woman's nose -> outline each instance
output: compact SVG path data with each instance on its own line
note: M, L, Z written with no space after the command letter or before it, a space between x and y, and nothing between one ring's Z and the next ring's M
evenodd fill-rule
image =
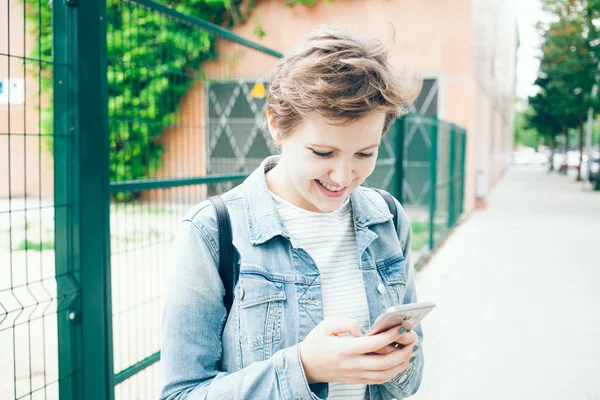
M346 187L350 185L352 181L356 176L355 172L352 167L351 163L345 162L340 162L330 173L330 178L332 182L342 187Z

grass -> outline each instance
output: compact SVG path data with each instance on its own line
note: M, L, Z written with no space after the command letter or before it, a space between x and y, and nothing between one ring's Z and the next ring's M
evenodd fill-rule
M16 246L15 251L31 250L32 251L54 250L54 242L50 240L39 242L34 242L29 240L25 240Z
M429 238L428 234L423 234L421 235L414 235L412 239L411 245L411 249L414 251L419 250L423 247L427 245L428 245L429 239Z
M419 250L423 247L427 245L429 241L429 231L428 222L414 221L411 224L413 233L411 245L411 249L414 251Z
M428 223L426 222L416 221L411 222L411 223L413 234L414 235L418 235L423 233L427 233L428 229Z
M411 248L413 251L418 250L425 246L429 245L429 223L420 221L411 222L413 233ZM434 229L436 233L446 229L446 226L443 224L435 224Z

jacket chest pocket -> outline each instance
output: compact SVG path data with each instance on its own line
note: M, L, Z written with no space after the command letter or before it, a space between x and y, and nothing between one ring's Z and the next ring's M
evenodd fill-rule
M403 304L406 290L406 263L404 258L400 256L396 256L388 259L377 264L377 270L386 288L386 293L388 293L388 301L391 303L387 306Z
M239 325L238 334L240 342L251 349L260 349L280 341L282 332L283 304L286 299L284 287L282 283L271 281L261 275L245 274L241 273L237 289L237 297L239 304Z

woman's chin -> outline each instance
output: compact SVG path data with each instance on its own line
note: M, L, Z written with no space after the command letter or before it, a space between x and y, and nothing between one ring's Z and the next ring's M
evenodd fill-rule
M338 209L343 204L347 197L339 198L330 198L322 196L317 196L317 198L313 200L312 205L321 212L326 213L332 212Z

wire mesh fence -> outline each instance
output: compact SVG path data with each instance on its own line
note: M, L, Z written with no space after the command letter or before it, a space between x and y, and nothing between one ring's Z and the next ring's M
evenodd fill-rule
M0 399L58 398L58 383L70 379L68 373L58 374L57 327L57 316L65 313L64 299L69 295L57 289L57 275L54 262L54 211L67 205L55 203L52 198L53 162L51 155L53 139L61 133L54 132L47 118L52 109L52 74L54 70L66 69L66 65L54 62L51 56L51 38L50 9L46 2L27 0L0 0L0 161L0 317Z
M413 234L412 248L417 260L434 249L456 223L463 210L464 174L466 131L458 126L430 117L416 114L409 114L403 121L400 130L403 153L401 157L400 170L402 190L397 194L411 219Z
M0 53L0 240L0 399L157 398L159 387L160 312L164 278L170 266L171 244L182 216L194 205L215 193L222 193L237 184L267 156L277 152L263 125L268 76L281 54L252 43L202 19L202 12L143 0L117 0L81 2L47 2L28 0L0 0ZM401 200L413 222L413 249L419 254L434 247L460 217L463 202L465 130L436 119L413 113L396 122L383 138L375 171L365 184L386 189ZM90 8L102 9L100 23ZM100 77L94 87L85 74ZM92 35L105 27L105 38ZM82 36L88 26L89 36Z

